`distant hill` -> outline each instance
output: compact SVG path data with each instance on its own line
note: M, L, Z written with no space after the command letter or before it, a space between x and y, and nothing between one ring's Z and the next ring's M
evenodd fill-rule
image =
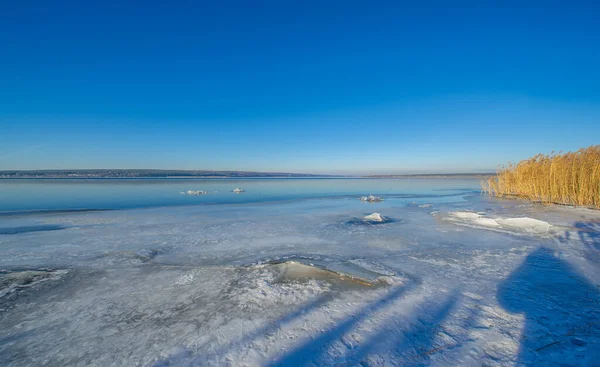
M234 171L189 170L167 170L145 169L76 169L74 170L8 170L0 171L0 178L87 178L227 178L264 177L283 178L288 177L292 178L311 177L333 177L335 176L296 173L268 172Z

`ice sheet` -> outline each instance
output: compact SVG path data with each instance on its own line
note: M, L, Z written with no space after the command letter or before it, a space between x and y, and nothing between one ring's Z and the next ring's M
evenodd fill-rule
M391 198L377 204L377 212L393 221L378 225L361 225L351 219L366 217L365 204L353 198L307 200L269 203L46 214L39 213L5 220L1 228L48 228L53 230L8 231L0 236L0 266L7 291L0 298L0 361L9 366L40 365L130 365L134 366L203 365L429 365L452 366L562 365L593 366L600 358L599 302L600 214L594 211L533 205L469 195L461 201L436 201L426 198L414 205Z

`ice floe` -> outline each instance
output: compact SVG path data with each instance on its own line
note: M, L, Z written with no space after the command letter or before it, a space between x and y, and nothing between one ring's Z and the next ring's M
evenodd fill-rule
M315 281L324 282L337 289L353 289L357 287L377 287L394 285L395 286L406 284L410 281L405 277L393 271L381 267L375 268L358 261L334 260L330 259L324 260L296 257L291 257L285 259L270 261L262 265L257 265L275 271L275 282L296 282Z
M385 218L379 213L372 213L372 214L365 216L364 219L366 221L376 223L380 223L385 221Z
M183 195L185 195L196 196L205 195L209 193L208 191L200 190L188 190L184 192L179 192Z
M360 198L361 201L366 202L380 202L384 200L380 197L378 197L371 195L367 195L369 196L364 196Z
M342 272L338 272L325 268L321 268L316 266L304 264L297 261L287 261L270 265L278 272L277 281L300 281L313 279L326 281L332 284L339 284L349 286L357 285L362 286L373 286L375 283L357 276L351 276Z

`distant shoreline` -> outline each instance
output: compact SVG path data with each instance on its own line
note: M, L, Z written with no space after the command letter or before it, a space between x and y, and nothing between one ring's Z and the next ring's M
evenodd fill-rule
M127 170L123 169L115 170L105 169L107 170L6 170L0 171L0 180L37 179L70 179L74 180L81 179L246 179L269 178L333 178L377 179L414 178L478 178L483 179L491 177L493 173L478 174L474 173L440 174L413 174L391 175L336 175L314 174L270 172L236 171L198 171L176 170Z
M172 176L155 176L151 177L139 176L115 177L69 177L57 176L15 177L4 177L0 175L0 181L4 180L8 181L25 180L101 180L199 180L208 179L212 180L227 179L307 179L342 179L361 178L363 177L340 176L186 176L182 177Z
M165 179L170 178L180 179L187 178L193 179L204 178L259 178L263 177L282 178L330 177L335 177L337 176L295 173L271 172L237 171L186 170L166 170L144 169L80 169L75 170L0 170L0 179L104 179L125 178L129 179L156 178L161 178Z

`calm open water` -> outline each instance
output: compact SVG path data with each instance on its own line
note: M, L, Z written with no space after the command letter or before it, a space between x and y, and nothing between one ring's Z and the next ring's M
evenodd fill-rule
M250 203L314 198L349 198L372 194L390 199L406 199L426 197L430 200L471 191L479 191L479 180L455 178L447 179L318 179L311 178L272 179L257 179L66 179L0 180L0 212L6 212L40 210L107 209L122 209L185 205ZM180 194L188 190L200 190L209 191L207 195L193 196ZM244 189L245 193L237 194L231 192L236 186Z

